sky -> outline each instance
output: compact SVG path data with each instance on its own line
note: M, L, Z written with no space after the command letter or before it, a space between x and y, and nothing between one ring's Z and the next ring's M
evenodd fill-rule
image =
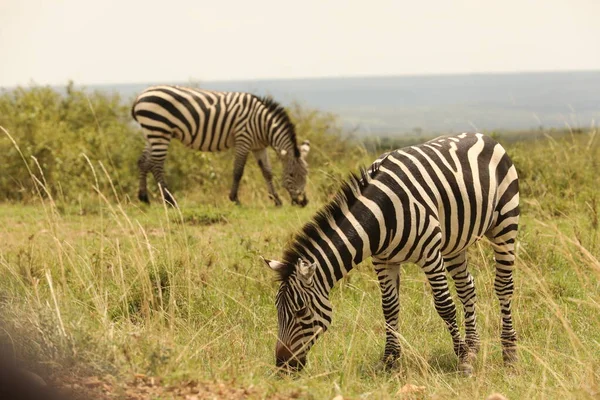
M79 84L144 83L324 77L578 70L600 70L600 0L366 0L354 1L304 0L300 1L270 0L172 0L166 1L142 0L0 0L0 87L31 84L63 85L70 79Z

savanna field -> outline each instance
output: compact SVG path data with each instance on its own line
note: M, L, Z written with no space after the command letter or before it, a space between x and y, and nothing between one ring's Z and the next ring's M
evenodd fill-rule
M436 312L426 277L415 264L402 266L400 332L404 355L397 370L387 373L380 364L385 337L379 285L369 260L357 266L332 292L334 314L332 326L309 353L307 368L296 376L281 376L273 365L277 326L275 299L278 282L259 256L279 259L287 242L335 193L345 176L372 162L384 150L427 140L427 136L391 143L344 138L334 116L293 105L289 110L300 140L310 139L308 194L310 202L306 208L291 207L287 193L277 185L285 205L277 209L268 198L264 179L250 156L240 190L241 207L231 204L227 198L232 176L233 152L212 154L190 151L174 140L166 162L167 179L180 208L163 207L151 177L152 198L150 207L137 202L137 160L144 145L139 129L130 118L128 100L105 94L87 94L71 86L62 94L43 86L0 93L0 298L0 340L8 355L50 382L85 398L328 398L484 399L495 391L511 399L596 399L600 397L600 142L596 129L528 132L496 135L516 164L521 186L521 221L518 239L513 314L519 338L519 363L508 369L502 363L499 306L493 290L494 266L491 248L483 240L469 249L470 269L476 280L481 348L471 378L460 374L446 327ZM270 150L278 183L282 167Z

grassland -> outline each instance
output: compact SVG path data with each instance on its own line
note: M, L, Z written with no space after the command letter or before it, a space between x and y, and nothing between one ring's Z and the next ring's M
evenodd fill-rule
M32 362L28 368L50 376L96 377L109 385L113 397L131 397L137 381L155 378L157 387L206 383L215 397L272 397L331 398L340 394L346 398L436 398L481 399L496 391L511 399L598 398L600 389L600 139L595 131L505 145L519 169L522 192L522 223L519 237L514 314L519 337L519 364L508 370L502 364L499 337L499 308L493 292L493 263L490 248L483 242L470 249L469 256L479 298L478 315L482 345L472 378L459 375L449 336L435 310L425 276L414 264L402 267L400 331L404 354L398 371L383 372L378 364L385 340L378 285L370 261L364 262L333 290L334 320L330 329L310 352L307 368L296 377L280 377L273 366L277 324L274 303L277 282L258 256L277 258L292 235L329 199L344 175L375 158L357 144L341 140L332 117L296 108L291 111L301 138L309 137L313 146L308 192L312 201L305 209L271 206L258 169L249 163L242 185L240 208L226 202L231 166L230 154L212 155L194 153L175 145L166 165L181 209L166 209L155 201L149 208L129 199L135 192L135 160L142 145L118 98L91 97L72 91L65 100L42 88L4 95L0 100L0 123L11 134L0 137L0 148L6 156L0 180L0 296L1 340L10 343L16 357ZM148 397L170 398L181 392L152 389L146 391ZM407 392L406 383L420 387Z

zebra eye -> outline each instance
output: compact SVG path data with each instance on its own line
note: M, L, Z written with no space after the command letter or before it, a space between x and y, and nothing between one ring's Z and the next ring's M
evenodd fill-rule
M302 308L296 311L295 314L296 317L299 318L306 316L308 309L307 307L302 307Z

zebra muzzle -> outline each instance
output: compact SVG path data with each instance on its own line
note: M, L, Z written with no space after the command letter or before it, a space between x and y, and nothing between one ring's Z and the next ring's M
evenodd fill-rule
M280 369L280 370L284 372L291 373L300 372L304 368L306 361L304 358L300 359L294 357L294 358L287 360L276 358L276 367Z
M295 355L290 351L288 347L284 345L280 342L278 342L276 348L276 367L286 372L297 372L301 371L304 367L306 363L306 357L299 356Z
M305 195L300 197L293 199L292 200L292 205L297 205L301 207L305 207L308 203L308 200Z

